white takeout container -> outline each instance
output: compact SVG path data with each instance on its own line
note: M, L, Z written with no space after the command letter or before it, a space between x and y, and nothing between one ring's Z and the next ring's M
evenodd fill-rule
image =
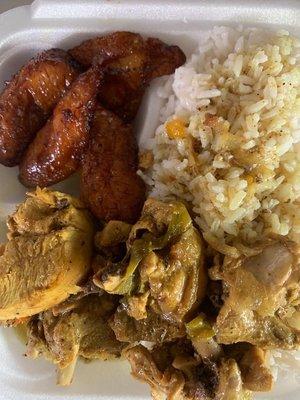
M285 28L300 37L300 0L180 0L101 0L37 0L30 6L20 7L0 15L0 84L2 89L4 83L31 57L38 52L47 48L56 47L67 49L86 39L101 33L117 30L126 30L159 37L167 42L181 46L188 56L194 48L201 31L218 24L234 25L241 24L252 26L260 25L274 29ZM150 399L148 386L137 381L130 377L129 367L125 361L78 363L72 386L68 388L55 386L55 374L53 365L43 360L34 361L23 357L24 346L12 330L1 328L0 333L0 399L33 400L43 400L74 399L78 400L109 399L117 400ZM26 190L17 180L18 169L0 166L0 242L5 240L6 229L5 220L8 213L14 210L16 204L23 200ZM154 82L145 97L135 125L142 143L144 137L153 133L158 121L158 113L161 105L155 90L159 82ZM296 400L300 398L300 384L291 383L286 379L279 379L273 393L256 396L261 399ZM74 194L78 194L78 185L76 176L55 187Z

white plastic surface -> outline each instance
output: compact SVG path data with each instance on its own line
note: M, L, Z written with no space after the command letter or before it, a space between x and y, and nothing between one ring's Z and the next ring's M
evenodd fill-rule
M188 55L192 50L201 31L217 24L225 24L264 25L273 28L286 28L300 37L300 0L201 0L161 1L149 0L89 0L37 0L30 6L22 7L0 15L0 85L22 66L24 62L37 52L54 46L68 48L96 34L116 30L129 30L159 37L167 42L180 45ZM55 386L54 366L42 360L35 361L26 359L23 355L24 347L11 329L0 329L0 400L43 400L74 399L78 400L109 399L120 400L149 399L149 391L147 386L138 382L130 377L129 368L125 362L93 362L88 364L80 363L76 369L73 385L69 388L62 388ZM25 190L17 181L17 168L6 168L0 165L0 242L5 239L5 218L24 197ZM157 121L160 104L155 94L155 88L159 82L154 82L144 99L136 124L141 142L145 136L153 134ZM300 381L296 386L279 379L273 394L259 395L260 399L296 400L300 399ZM77 177L75 176L56 187L74 194L78 193Z

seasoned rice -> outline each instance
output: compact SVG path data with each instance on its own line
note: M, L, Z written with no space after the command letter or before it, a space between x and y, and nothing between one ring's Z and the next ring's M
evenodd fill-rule
M169 78L159 90L159 95L166 101L161 113L161 123L150 143L154 158L151 168L139 172L150 188L150 195L162 199L179 198L190 204L195 216L195 220L207 241L220 252L236 256L239 249L272 234L283 235L300 242L300 154L299 150L300 132L300 42L285 31L275 33L252 29L234 29L226 27L216 27L211 31L203 33L197 50L183 67L176 70L174 77Z

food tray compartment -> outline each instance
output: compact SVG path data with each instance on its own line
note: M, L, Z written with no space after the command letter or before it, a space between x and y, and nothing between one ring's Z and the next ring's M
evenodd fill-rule
M218 24L234 25L238 24L267 26L273 29L285 28L300 37L300 0L272 0L264 2L260 0L239 1L209 0L168 1L160 0L101 0L36 0L32 5L18 8L0 15L0 83L1 87L27 60L39 51L52 47L60 47L66 49L94 35L115 30L128 30L159 37L167 42L179 45L189 55L195 47L201 31ZM1 329L0 338L0 382L1 388L0 399L37 399L42 400L63 398L68 399L149 399L148 387L131 378L129 368L125 361L79 363L76 369L73 384L68 389L55 386L54 366L43 360L34 361L23 358L24 347L19 338L9 330ZM16 204L22 201L26 190L17 180L18 169L0 166L0 241L5 240L5 221L7 214L14 210ZM136 127L141 141L153 132L158 123L160 103L155 91L159 83L155 81L151 86L145 96L136 121ZM299 398L299 384L290 384L284 379L279 379L276 389L272 394L258 395L260 399L284 399L295 400ZM77 177L75 176L55 187L74 194L78 193Z

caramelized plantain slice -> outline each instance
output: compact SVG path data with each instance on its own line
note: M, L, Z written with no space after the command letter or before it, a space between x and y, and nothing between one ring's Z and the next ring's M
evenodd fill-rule
M20 180L25 186L30 187L38 186L43 187L51 185L65 179L77 170L80 164L81 158L89 137L89 122L93 114L96 97L99 88L103 80L103 75L100 66L94 66L78 77L69 90L57 105L51 118L43 128L38 133L34 141L30 144L20 165Z
M86 154L84 155L82 164L81 187L81 194L82 198L94 215L101 220L108 221L113 219L125 221L130 223L135 222L139 215L142 208L145 196L145 187L141 178L136 174L137 168L137 148L135 138L131 126L126 124L117 116L98 105L96 110L91 128L91 137Z
M31 60L17 73L6 87L0 97L0 163L10 167L18 164L25 150L34 137L37 132L44 124L55 106L59 100L79 73L79 69L77 63L65 51L58 49L51 49L40 54Z
M87 67L97 60L100 62L106 61L106 69L105 80L103 88L99 95L99 101L106 108L116 113L119 117L128 122L133 120L137 112L146 88L152 79L165 75L171 74L180 66L184 63L186 59L184 54L178 46L170 46L157 39L153 38L143 39L142 36L136 33L121 31L88 40L68 51L72 56L83 65Z

